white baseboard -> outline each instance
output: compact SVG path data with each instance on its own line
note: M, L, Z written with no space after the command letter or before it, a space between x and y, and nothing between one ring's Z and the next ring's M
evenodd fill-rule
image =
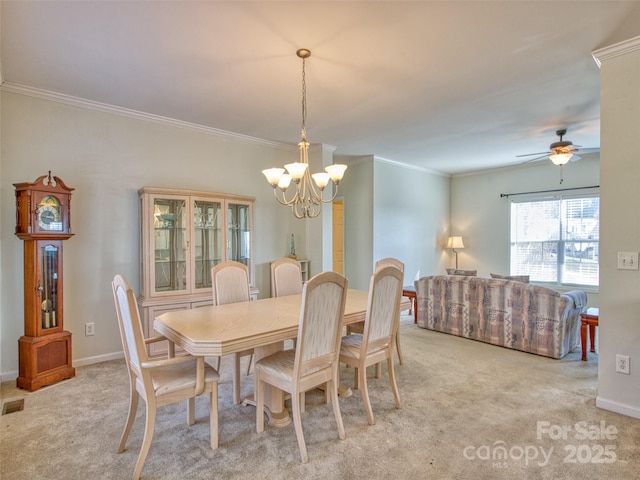
M121 351L107 354L99 355L91 357L87 357L82 359L77 359L72 362L73 367L81 367L102 362L120 359L124 358L124 353ZM7 372L0 373L0 382L15 381L18 376L18 371L11 371Z
M73 367L80 367L112 360L123 359L125 354L121 351L107 354L90 357L87 357L83 359L77 359L73 361Z
M597 407L627 416L638 419L640 419L640 409L636 406L627 405L622 403L610 400L597 396L596 399L596 405Z

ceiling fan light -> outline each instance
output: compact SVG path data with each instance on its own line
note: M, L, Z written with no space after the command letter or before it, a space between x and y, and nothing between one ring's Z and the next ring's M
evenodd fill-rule
M564 165L569 162L573 155L574 154L568 153L564 153L560 154L553 154L549 156L549 158L552 162L554 164L558 166Z

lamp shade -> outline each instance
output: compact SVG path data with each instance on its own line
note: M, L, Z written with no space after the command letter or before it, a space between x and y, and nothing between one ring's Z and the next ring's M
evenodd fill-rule
M448 239L446 248L453 249L461 249L465 248L464 245L463 241L461 236L452 236L448 238Z

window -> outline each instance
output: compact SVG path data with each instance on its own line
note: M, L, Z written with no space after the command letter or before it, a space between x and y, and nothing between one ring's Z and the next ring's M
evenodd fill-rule
M583 195L570 195L511 201L510 271L512 275L529 275L532 281L565 285L597 286L599 278L599 195L595 193Z

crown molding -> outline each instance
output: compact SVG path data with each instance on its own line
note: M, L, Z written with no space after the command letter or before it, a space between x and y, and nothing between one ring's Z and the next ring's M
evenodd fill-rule
M271 141L223 130L152 114L98 102L50 91L22 85L5 82L0 86L0 90L78 107L127 117L139 120L162 124L199 132L220 137L288 151L296 151L298 146L279 142Z
M451 174L445 173L440 171L419 166L405 163L381 157L374 155L373 159L378 162L385 163L399 167L406 168L411 170L415 170L438 176L447 177L447 178L451 177Z
M603 60L607 60L640 49L640 36L639 36L602 48L593 51L592 55L599 68Z

